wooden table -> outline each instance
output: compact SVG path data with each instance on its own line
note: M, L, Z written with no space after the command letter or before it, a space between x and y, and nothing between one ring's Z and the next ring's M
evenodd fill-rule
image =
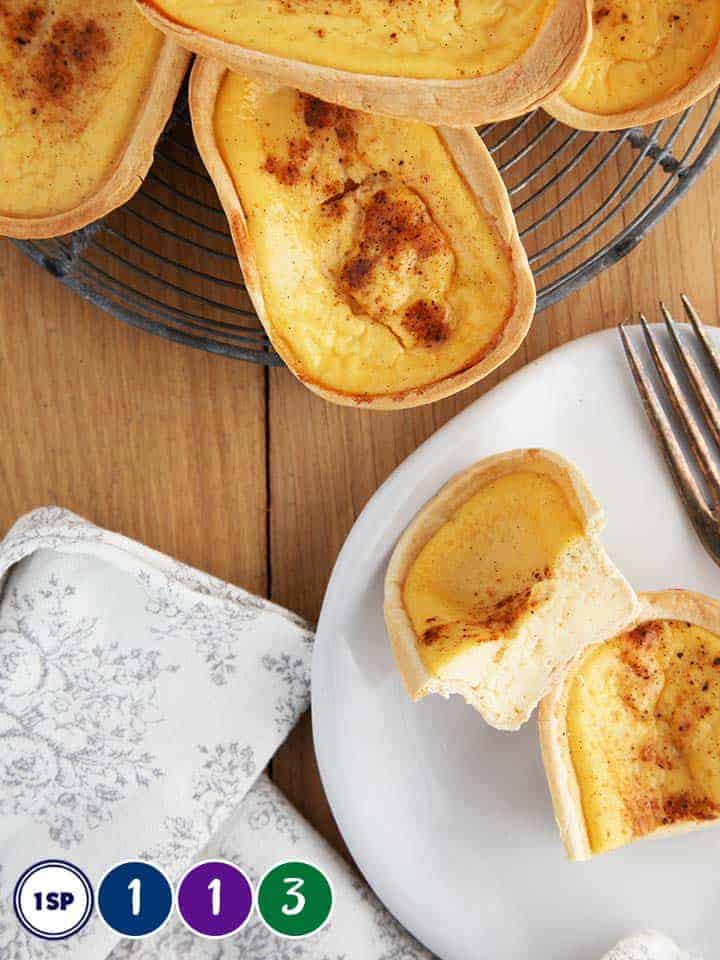
M538 316L522 349L483 385L433 406L385 415L335 407L313 396L283 369L268 370L175 345L128 327L81 301L4 241L0 241L0 488L0 536L21 513L52 502L286 605L315 621L334 560L357 514L381 482L426 437L500 379L563 342L612 325L641 308L651 312L658 297L676 301L679 290L687 291L708 321L720 316L715 264L720 253L719 162L634 253L570 299ZM305 718L272 763L272 776L306 816L334 843L341 847L316 771L309 718Z

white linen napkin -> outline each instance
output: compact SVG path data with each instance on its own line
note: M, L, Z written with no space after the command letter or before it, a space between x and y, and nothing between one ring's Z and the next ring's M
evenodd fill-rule
M312 633L300 617L56 507L38 509L17 522L0 546L0 959L5 960L156 960L431 960L430 955L390 916L361 879L292 807L261 771L309 703ZM95 884L112 863L137 856L160 864L175 881L192 862L215 856L239 863L255 881L273 864L286 859L309 859L326 872L335 887L335 907L330 923L306 941L279 940L254 916L240 933L224 941L207 941L190 933L177 918L147 940L131 941L115 936L95 915L81 933L67 941L49 942L34 938L18 925L10 903L15 880L31 862L55 856L76 862ZM622 942L604 960L695 960L655 933Z
M260 773L309 703L312 632L301 619L281 608L55 507L40 509L19 520L0 545L0 959L23 960L63 956L75 960L99 960L116 951L142 949L141 956L187 956L268 958L383 957L422 960L428 956L388 915L357 877ZM204 941L174 922L144 942L120 940L95 915L81 933L66 941L45 942L23 931L10 903L15 880L30 863L50 857L69 859L83 869L96 885L108 866L138 856L163 866L173 880L206 853L208 842L257 878L274 862L298 855L325 864L336 886L335 918L320 935L301 944L278 939L253 920L244 933L225 942ZM349 929L358 930L354 953L345 949ZM337 949L328 956L326 944L335 941Z
M657 932L650 931L623 940L602 959L605 960L700 960L700 958L682 951L676 944L667 937Z
M289 941L279 938L269 931L255 915L239 933L223 941L204 940L191 934L176 917L155 936L145 941L125 941L111 954L111 960L432 960L431 955L413 939L383 907L361 878L299 814L281 792L263 775L246 797L241 807L204 852L205 856L230 860L244 866L255 884L265 871L280 861L296 858L314 862L330 879L334 889L334 908L330 922L308 940Z

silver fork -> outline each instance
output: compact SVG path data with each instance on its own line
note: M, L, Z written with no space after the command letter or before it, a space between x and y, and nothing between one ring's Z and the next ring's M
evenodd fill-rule
M636 350L622 323L618 328L624 349L645 410L658 439L675 484L693 525L704 547L715 562L720 566L720 467L717 460L720 447L720 409L703 374L694 357L682 341L674 320L664 303L660 302L660 308L674 348L680 360L704 421L718 450L714 452L706 440L696 415L689 404L674 372L664 355L644 315L640 313L640 321L652 359L661 379L671 405L687 437L694 461L703 477L706 491L701 490L672 425L659 400L654 386L644 371ZM720 385L720 363L699 316L687 297L682 294L682 304L696 336Z

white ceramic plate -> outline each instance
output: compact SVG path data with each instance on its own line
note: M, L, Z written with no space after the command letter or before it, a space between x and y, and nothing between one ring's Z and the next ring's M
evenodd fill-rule
M460 699L429 698L416 705L408 700L395 667L382 619L383 577L393 544L419 508L456 472L490 453L529 445L554 449L578 464L610 518L603 538L610 553L638 590L683 586L720 596L720 571L705 555L683 513L633 387L615 331L607 331L566 345L517 373L441 429L401 465L372 498L355 525L336 563L319 623L313 674L314 735L322 777L335 816L353 857L382 901L422 943L444 960L596 960L623 935L652 926L710 958L720 957L720 827L685 836L642 842L585 864L568 864L554 823L539 752L535 719L517 733L494 732Z

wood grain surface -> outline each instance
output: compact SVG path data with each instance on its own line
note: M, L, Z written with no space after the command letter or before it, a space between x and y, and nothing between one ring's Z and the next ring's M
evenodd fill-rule
M286 605L315 621L333 562L356 516L373 492L403 458L450 417L511 372L565 341L617 324L641 308L652 315L659 296L677 305L679 291L687 291L707 321L716 323L720 312L715 265L720 255L720 164L714 165L690 193L630 256L561 304L539 315L523 348L484 384L436 405L405 412L377 413L334 407L312 395L284 370L266 370L175 345L121 324L75 297L5 240L0 247L0 536L22 512L53 502ZM272 776L307 817L338 847L342 845L322 792L313 755L310 721L306 716L272 763ZM582 199L590 210L609 186L601 177Z

